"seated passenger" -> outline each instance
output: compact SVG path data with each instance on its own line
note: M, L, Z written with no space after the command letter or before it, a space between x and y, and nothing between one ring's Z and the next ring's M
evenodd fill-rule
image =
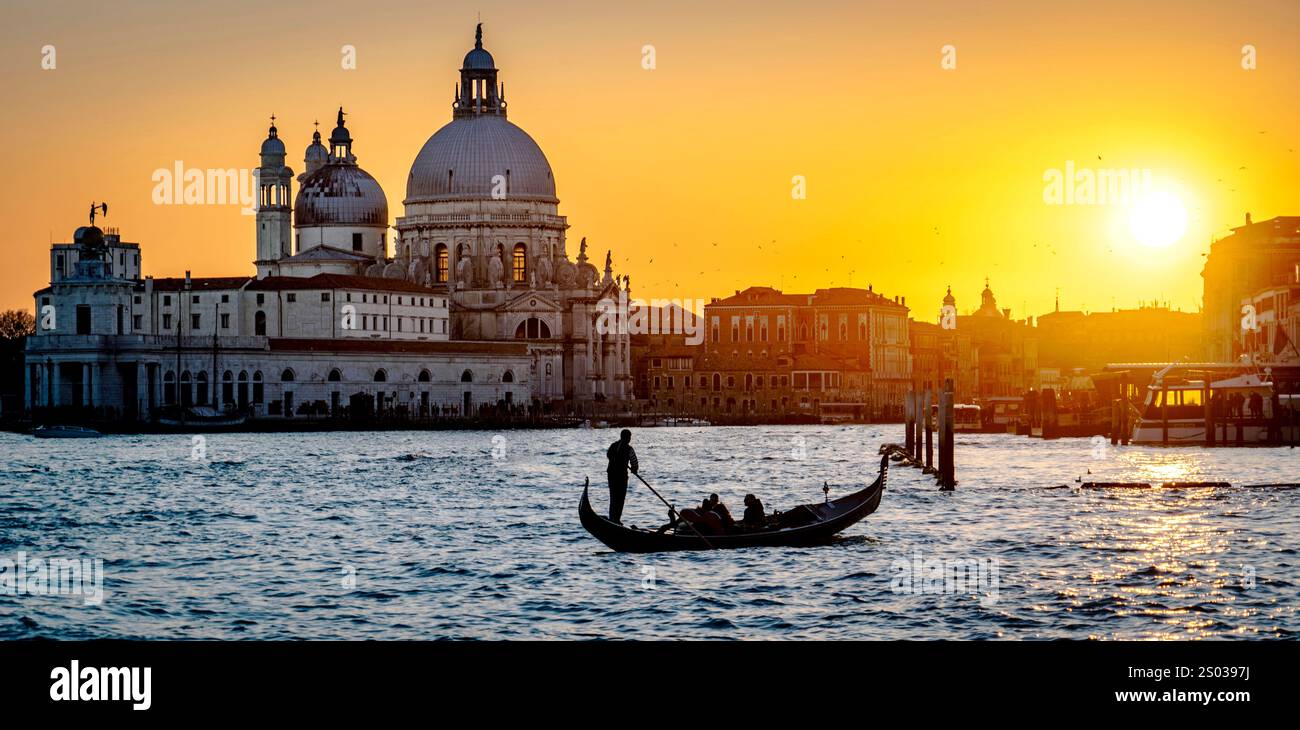
M697 509L682 509L675 519L670 512L670 522L657 530L661 533L676 527L683 522L689 523L690 526L686 527L685 532L690 533L697 531L704 535L720 535L725 533L726 529L723 522L719 516L712 508L712 502L706 498Z
M762 529L765 525L765 520L764 509L761 501L754 494L747 494L743 501L746 506L743 516L743 524L750 529Z
M729 530L735 526L735 522L725 505L721 502L718 495L715 493L710 495L707 501L710 505L710 509L718 518L724 528Z

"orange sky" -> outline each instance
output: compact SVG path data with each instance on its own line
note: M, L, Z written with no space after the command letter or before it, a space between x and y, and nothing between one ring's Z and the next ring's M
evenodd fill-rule
M254 221L231 206L154 206L150 196L157 167L254 168L269 114L275 112L296 173L316 117L329 125L339 104L347 107L359 163L385 186L391 217L399 216L409 165L426 138L449 119L452 91L479 12L510 101L510 117L540 143L554 168L573 255L585 235L599 260L610 247L638 297L717 297L754 283L794 290L849 284L905 296L919 318L932 319L950 282L963 312L976 306L985 275L1014 316L1049 312L1058 286L1063 308L1107 309L1159 298L1193 311L1201 299L1200 266L1210 238L1245 219L1300 214L1300 94L1300 6L1293 2L1014 3L1010 2L475 2L171 2L20 2L9 5L0 35L6 168L0 199L10 265L0 268L0 308L32 308L30 293L48 283L48 242L69 240L92 200L110 201L108 224L143 246L145 274L251 275ZM1154 250L1134 243L1118 207L1044 205L1044 170L1077 166L1151 168L1157 187L1175 189L1190 213L1186 235L1168 249ZM357 47L357 70L341 69L342 45ZM940 69L940 48L955 45L957 69ZM790 198L793 175L807 177L807 200ZM1241 69L1244 44L1257 47L1258 69ZM641 68L642 45L655 45L657 69ZM55 46L57 69L40 68L45 44Z

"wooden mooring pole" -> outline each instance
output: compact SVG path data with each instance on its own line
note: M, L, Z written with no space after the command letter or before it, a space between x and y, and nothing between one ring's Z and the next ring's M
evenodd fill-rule
M941 490L953 490L956 486L954 459L954 402L953 383L952 379L946 379L942 391L939 396L939 485Z
M934 419L931 406L933 394L931 389L927 386L924 396L924 422L925 444L925 470L933 470L933 458L934 454L933 447Z
M915 416L915 401L914 392L910 390L905 393L904 404L905 440L904 447L909 456L914 454L914 442L913 420Z

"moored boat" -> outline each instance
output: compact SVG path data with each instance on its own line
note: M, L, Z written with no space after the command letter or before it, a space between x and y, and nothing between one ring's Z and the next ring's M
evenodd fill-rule
M210 407L198 406L188 408L183 411L172 409L164 412L157 420L160 425L172 428L182 428L190 430L201 430L231 428L243 425L246 420L246 414L236 411L221 411Z
M771 517L772 526L766 529L705 536L696 533L686 526L679 527L678 531L661 533L653 530L624 526L597 514L590 504L588 493L589 487L585 485L579 506L580 521L586 530L612 550L637 553L767 546L808 546L821 544L876 511L887 482L888 457L882 457L877 478L863 489L843 497L818 503L800 505Z
M39 438L95 438L101 436L101 432L85 427L64 425L62 426L40 426L30 431L30 435Z

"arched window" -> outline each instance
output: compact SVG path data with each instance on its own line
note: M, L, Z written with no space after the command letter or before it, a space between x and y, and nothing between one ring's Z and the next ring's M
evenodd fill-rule
M337 368L333 368L328 374L327 379L330 382L341 382L341 372Z
M174 405L176 401L176 380L174 372L168 370L164 376L163 401L165 405Z
M293 382L295 378L294 373L292 369L287 368L282 371L281 378L281 382Z
M721 390L721 377L719 373L714 373L713 378L713 390L717 391Z
M448 280L449 270L449 255L447 246L439 243L436 247L436 266L435 270L436 282L445 284Z
M502 377L502 383L514 383L514 377L512 371L506 370Z
M431 381L431 375L430 371L426 369L422 369L418 376L418 382L424 382L426 383Z
M235 403L234 392L234 373L228 370L223 373L222 380L222 403Z
M515 339L549 339L552 335L548 324L544 321L536 317L532 317L522 322L517 326L515 334Z
M266 336L266 313L260 310L255 313L255 335L262 336Z
M387 382L387 375L385 370L381 368L375 371L374 376L374 382Z
M513 247L512 260L512 280L517 283L523 283L527 281L527 265L526 246L522 243L518 243Z
M183 407L188 407L193 404L192 377L189 371L184 371L181 376L181 385L180 402Z
M195 404L202 406L206 406L208 402L208 375L204 370L198 373L196 380L196 385Z
M552 375L553 371L551 363L546 363L545 368L545 374L548 376Z
M260 370L254 372L253 379L253 402L259 404L263 402L264 396L263 375Z
M462 374L460 380L462 382L468 383L473 382L473 376L471 370L465 370Z

